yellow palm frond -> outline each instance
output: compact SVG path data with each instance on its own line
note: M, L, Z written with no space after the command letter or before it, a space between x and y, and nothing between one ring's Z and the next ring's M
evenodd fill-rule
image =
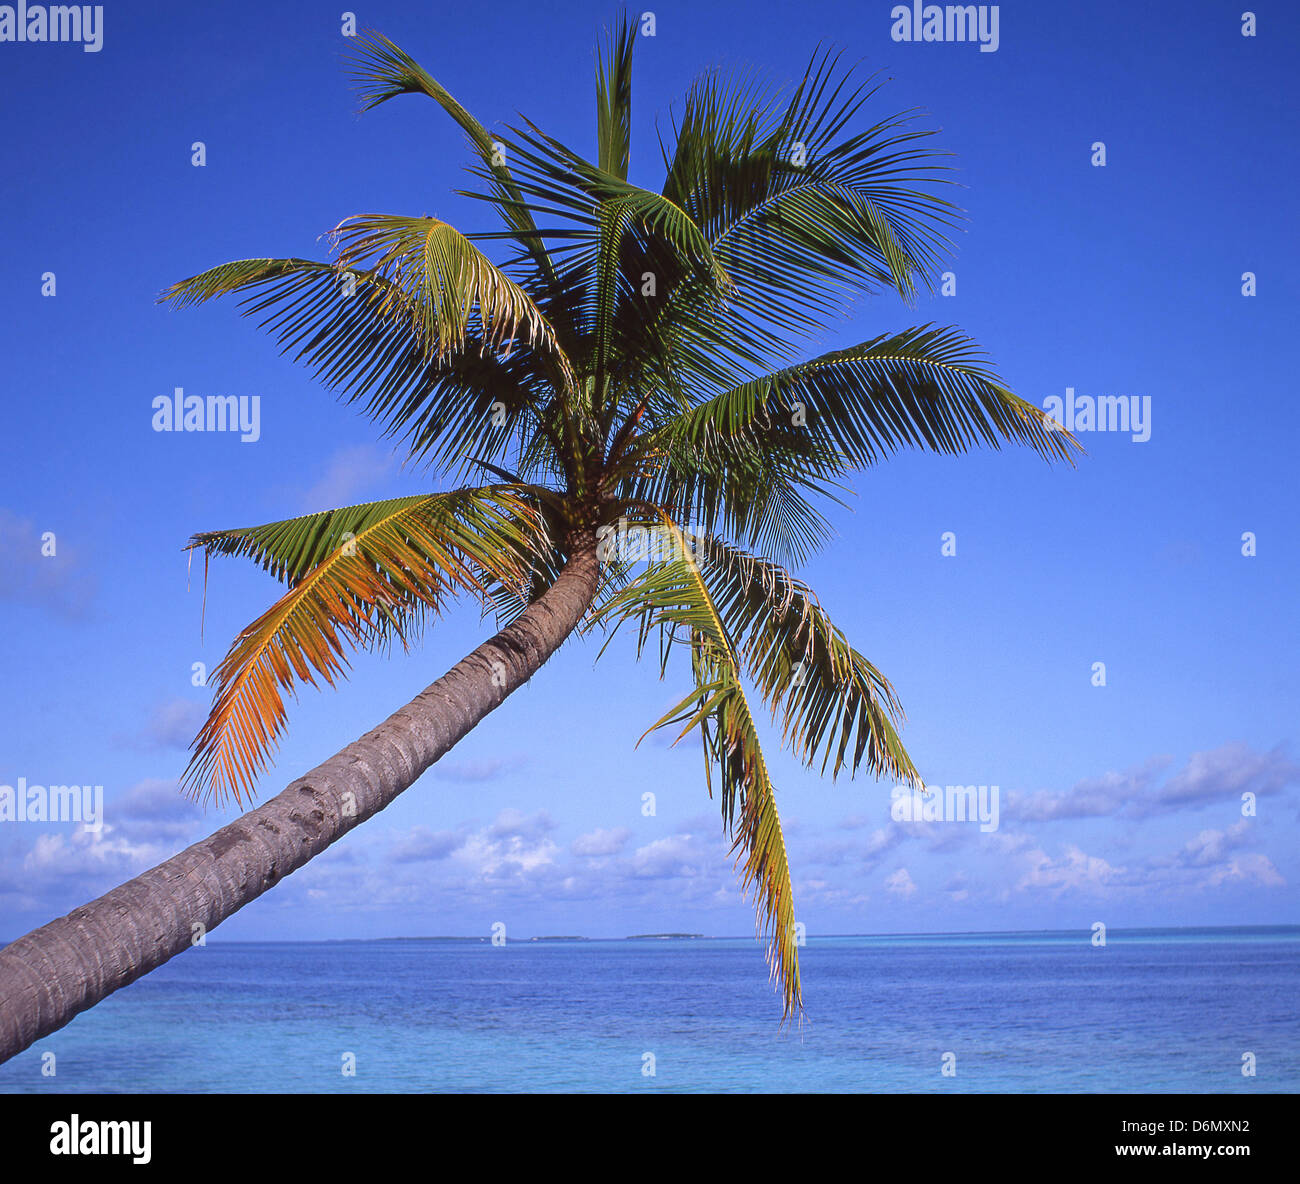
M515 583L524 576L519 558L527 552L535 520L530 506L507 486L407 497L246 530L198 535L192 545L205 547L209 553L248 554L292 584L289 591L241 632L214 674L216 689L211 712L195 740L183 783L194 796L232 797L242 806L244 793L251 795L286 720L283 693L297 682L333 684L346 667L345 649L396 635L404 644L411 626L425 613L439 614L447 597L466 590L484 599L489 583Z
M379 313L417 311L417 332L429 354L440 358L462 349L471 336L487 349L501 349L520 337L557 365L566 386L574 383L573 372L551 326L530 295L493 263L455 227L436 218L387 215L367 215L346 219L332 232L338 247L338 266L383 280L392 290L380 300Z

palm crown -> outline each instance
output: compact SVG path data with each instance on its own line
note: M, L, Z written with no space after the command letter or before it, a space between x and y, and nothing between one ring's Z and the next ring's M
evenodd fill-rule
M897 731L903 715L891 685L836 629L812 591L788 572L829 539L820 504L836 500L846 475L907 447L953 453L1010 440L1067 461L1077 444L1034 407L1005 389L960 332L923 325L801 361L801 349L854 296L892 289L908 300L933 272L960 211L933 192L940 171L908 113L856 128L877 88L820 51L794 88L781 93L747 72L703 75L659 139L666 174L657 192L629 182L633 29L624 19L597 51L597 159L590 162L528 121L492 135L405 52L377 33L358 38L351 64L367 110L401 94L428 95L465 131L477 162L468 170L502 228L468 235L433 217L362 215L336 227L332 262L266 258L231 262L175 284L161 298L183 306L235 291L283 347L421 460L464 487L332 510L253 528L197 534L189 546L253 559L288 586L284 596L241 633L216 672L213 710L196 739L186 781L193 792L244 801L264 768L285 721L284 692L344 673L348 649L406 640L453 595L468 592L506 621L539 597L577 550L597 548L601 581L583 630L634 624L639 653L656 640L663 674L678 651L689 658L690 684L678 705L652 726L699 732L745 889L752 892L787 1017L802 1007L790 874L774 792L746 685L755 690L787 745L804 763L921 784ZM644 560L621 545L624 529L652 531L660 545Z

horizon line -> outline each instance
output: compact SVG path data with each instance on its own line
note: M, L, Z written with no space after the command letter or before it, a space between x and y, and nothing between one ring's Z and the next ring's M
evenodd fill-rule
M528 937L506 937L507 944L574 941L609 942L655 940L750 940L761 943L763 938L751 935L699 934L679 932L628 934L620 937L593 937L585 935L535 935ZM916 931L885 933L829 933L810 935L820 939L839 938L968 937L1023 936L1078 933L1089 934L1090 928L1066 928L1060 929L950 931ZM216 944L368 944L405 941L438 941L491 942L491 935L401 935L375 938L247 939L218 940ZM1300 930L1300 922L1251 925L1202 925L1107 927L1108 934L1166 932L1223 932ZM0 951L14 939L0 943Z

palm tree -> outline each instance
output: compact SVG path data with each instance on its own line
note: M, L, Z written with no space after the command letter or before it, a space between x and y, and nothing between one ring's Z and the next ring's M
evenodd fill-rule
M907 447L951 454L1010 441L1068 461L1077 444L1033 406L1007 391L963 334L927 324L801 361L802 347L855 296L892 289L909 301L945 252L959 209L933 192L940 172L909 112L858 127L877 87L818 51L798 85L782 93L745 72L704 74L659 139L666 174L657 192L629 182L633 28L625 18L597 49L597 160L588 161L526 120L493 136L404 51L377 33L358 38L351 63L366 110L405 93L429 96L465 131L476 158L468 196L487 202L502 228L468 236L432 216L362 215L336 227L331 262L272 257L227 263L175 284L160 299L180 308L230 293L327 386L358 405L414 459L451 478L449 490L324 511L268 525L195 535L191 548L250 558L285 584L285 594L241 633L215 673L215 699L183 781L192 794L245 804L285 725L285 692L342 676L350 649L406 642L455 595L469 593L496 615L501 630L382 724L210 838L0 951L0 1061L168 959L388 804L543 665L569 635L634 625L638 654L657 642L661 678L679 656L688 675L680 702L652 727L699 733L745 891L752 894L786 1019L802 1010L790 871L751 689L805 764L923 784L897 733L902 714L891 683L835 627L813 592L789 572L829 539L822 503L837 500L847 476ZM503 246L495 263L477 244Z

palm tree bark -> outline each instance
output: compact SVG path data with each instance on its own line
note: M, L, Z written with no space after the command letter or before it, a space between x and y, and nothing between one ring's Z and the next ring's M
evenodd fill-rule
M387 720L266 802L188 849L64 917L51 922L0 949L0 1063L68 1023L76 1015L190 947L196 933L206 933L389 804L515 690L529 680L579 624L595 596L600 569L593 545L576 549L552 586L513 623L484 643Z

